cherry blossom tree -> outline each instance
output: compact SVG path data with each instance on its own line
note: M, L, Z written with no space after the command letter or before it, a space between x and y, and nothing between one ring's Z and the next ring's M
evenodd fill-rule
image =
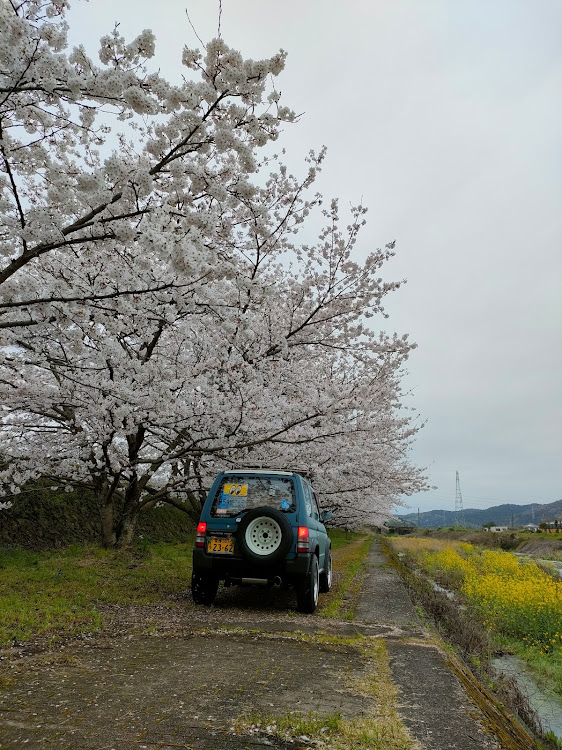
M284 52L264 61L245 60L218 38L201 53L186 49L182 58L190 77L175 87L143 68L155 49L150 31L129 44L116 32L101 40L100 66L94 65L82 48L66 51L65 2L36 1L2 5L0 61L1 245L5 261L0 276L0 325L5 336L0 354L0 378L4 388L0 427L0 453L5 460L0 476L6 494L41 476L57 485L93 490L100 509L105 546L129 544L140 511L158 502L170 502L197 519L209 480L220 467L242 465L291 466L311 472L322 501L340 523L357 524L387 511L400 495L424 488L424 476L408 462L407 450L419 427L401 404L400 375L412 346L406 337L373 333L369 318L384 314L383 298L400 285L381 281L380 268L393 252L393 243L357 263L353 254L366 209L353 208L349 225L341 230L337 201L324 210L324 228L315 244L300 243L298 229L322 199L310 193L325 153L309 154L306 177L297 180L271 153L258 159L258 151L277 138L281 124L296 119L266 82L283 69ZM120 131L117 136L109 124L113 115Z
M128 45L117 29L101 40L99 66L80 47L67 51L66 0L14 0L0 4L0 213L3 219L0 231L0 287L3 291L0 325L6 329L36 324L51 314L51 302L92 302L176 288L175 271L188 269L193 278L205 274L225 261L218 253L218 245L224 247L233 228L221 219L230 206L253 191L248 176L256 170L254 150L277 138L280 123L294 120L293 112L279 105L276 90L266 94L267 81L282 71L286 55L282 51L269 60L247 61L217 38L206 47L205 55L185 47L182 62L187 72L201 73L201 81L187 80L175 87L156 73L148 73L144 65L154 54L154 36L147 30ZM80 287L92 256L108 255L119 272L108 286L106 276L89 285L87 297ZM49 291L37 286L37 262L48 258L51 280ZM156 253L161 261L157 268L142 258Z

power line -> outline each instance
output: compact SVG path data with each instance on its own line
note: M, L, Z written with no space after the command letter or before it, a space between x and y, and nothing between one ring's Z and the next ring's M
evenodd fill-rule
M459 473L460 472L456 471L456 483L455 506L455 526L465 527L465 523L462 496L460 486L460 482Z

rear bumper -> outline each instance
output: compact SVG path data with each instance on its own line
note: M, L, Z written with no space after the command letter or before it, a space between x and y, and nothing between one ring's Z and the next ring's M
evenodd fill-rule
M193 569L214 574L221 580L231 580L235 583L237 579L248 578L265 579L269 580L279 576L286 583L292 583L306 575L309 569L312 553L299 553L294 558L285 560L273 565L257 565L237 556L212 554L206 553L203 548L194 548L193 553Z

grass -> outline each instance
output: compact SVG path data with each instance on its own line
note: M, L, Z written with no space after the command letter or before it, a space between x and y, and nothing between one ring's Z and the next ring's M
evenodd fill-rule
M349 687L357 693L370 699L371 709L352 719L345 719L339 714L320 715L315 713L304 714L296 712L281 715L252 713L238 719L235 726L238 732L260 734L291 741L307 738L306 742L312 741L317 748L328 747L333 750L409 750L417 746L408 734L396 711L397 689L392 682L387 651L383 641L368 639L358 636L348 639L338 638L337 643L351 645L360 649L369 668L366 677L359 682L351 682ZM308 636L309 640L315 640L315 636Z
M333 555L340 548L348 546L353 541L364 538L364 535L356 532L352 532L341 529L329 529L328 533L331 543L331 547Z
M271 735L275 734L282 737L300 737L304 735L311 737L321 737L326 740L331 740L334 735L341 732L342 724L341 714L330 714L322 717L313 713L304 714L298 713L289 713L280 716L256 713L248 715L237 721L236 728L239 732L261 732Z
M0 549L0 647L26 641L38 636L81 635L104 629L103 605L148 605L166 601L171 605L173 596L190 588L192 538L181 543L153 543L142 540L130 550L118 551L105 550L95 545L74 545L62 550L36 552L14 549ZM335 577L332 593L321 597L321 602L327 600L328 616L352 617L357 589L361 580L359 572L369 544L364 536L331 530Z
M320 601L319 614L326 617L345 619L353 619L361 587L366 558L373 539L357 533L351 534L338 530L330 530L330 536L332 543L332 557L334 574L332 589L328 594L323 595Z
M28 640L34 636L58 632L75 635L96 631L103 627L103 618L96 606L101 603L114 604L148 604L157 602L189 587L192 543L163 543L147 545L126 551L109 551L93 545L83 546L74 545L64 550L35 553L13 549L0 551L0 646Z

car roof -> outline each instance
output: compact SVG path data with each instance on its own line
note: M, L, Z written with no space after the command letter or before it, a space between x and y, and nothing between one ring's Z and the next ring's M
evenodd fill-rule
M229 474L246 474L261 475L259 474L268 475L286 475L293 476L295 472L288 470L260 469L249 469L231 469L223 471L222 474L228 475Z

